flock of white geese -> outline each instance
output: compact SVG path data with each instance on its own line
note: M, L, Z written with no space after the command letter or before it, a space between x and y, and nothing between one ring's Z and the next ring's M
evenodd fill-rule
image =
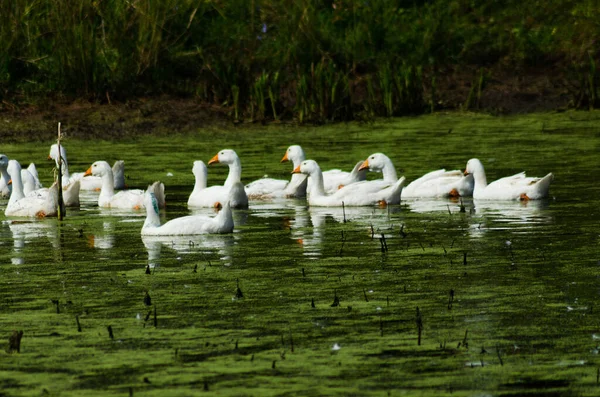
M382 153L374 153L365 160L358 162L351 172L336 170L322 171L316 161L307 159L302 148L297 145L290 146L281 161L294 164L290 181L264 177L244 186L241 181L242 168L240 159L234 150L226 149L220 151L208 161L208 165L219 163L229 165L229 174L223 185L207 186L208 166L200 160L194 162L192 170L195 177L195 184L188 200L188 207L215 207L221 209L216 216L193 215L175 218L161 225L159 212L165 205L164 183L156 182L146 189L125 189L124 162L118 160L112 168L106 161L96 161L83 173L70 174L65 148L51 145L49 157L57 162L62 159L62 178L63 200L66 206L79 206L79 190L99 190L98 207L137 210L145 207L147 215L141 231L141 235L189 235L209 233L231 233L234 227L231 208L248 208L249 200L261 200L277 198L306 198L309 206L363 206L399 204L401 198L470 197L487 200L535 200L547 197L553 173L540 178L526 176L524 172L502 178L488 184L482 163L476 158L468 160L465 171L434 170L406 185L404 177L398 178L392 160ZM6 217L48 217L57 215L58 189L56 181L49 189L41 186L35 166L31 164L26 170L16 161L0 153L0 196L10 197L5 209ZM381 172L382 179L366 180L366 171Z

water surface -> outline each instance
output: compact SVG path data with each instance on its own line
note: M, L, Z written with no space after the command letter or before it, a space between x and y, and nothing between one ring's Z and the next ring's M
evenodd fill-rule
M185 203L193 185L192 160L208 160L222 148L234 148L242 158L244 183L264 176L289 179L291 165L278 163L289 144L300 144L322 167L347 169L373 152L385 152L409 181L436 168L462 169L471 156L482 159L489 181L525 170L533 177L555 172L550 199L535 202L479 202L468 198L460 202L445 200L413 200L388 208L309 208L304 200L252 201L248 211L235 211L236 230L232 235L141 239L139 233L145 214L96 208L94 192L86 195L79 210L70 210L62 223L52 220L15 222L0 215L0 322L6 342L12 330L24 330L20 354L1 353L0 388L6 395L189 395L213 392L223 395L598 395L600 327L597 311L600 228L600 188L595 179L600 145L599 113L566 113L502 118L474 115L439 115L383 121L373 124L343 124L316 128L283 126L242 126L228 131L202 130L183 135L149 137L113 142L65 141L72 172L85 170L93 161L125 159L128 186L144 188L156 179L167 184L167 208L164 219L190 214ZM51 142L2 146L0 151L24 163L35 161L46 186L52 178L51 164L45 161ZM217 164L209 168L209 184L223 183L228 169ZM418 345L418 317L423 327Z

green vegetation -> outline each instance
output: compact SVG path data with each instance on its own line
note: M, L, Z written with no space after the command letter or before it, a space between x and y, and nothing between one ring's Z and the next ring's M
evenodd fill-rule
M321 1L313 0L285 1L259 0L202 1L184 0L146 1L104 0L17 0L0 2L0 101L5 109L49 98L84 98L104 102L158 94L196 96L200 101L224 108L232 118L248 120L272 120L283 118L317 122L421 113L445 107L481 108L481 96L490 81L501 82L507 76L530 72L561 80L559 88L575 108L593 108L599 106L597 62L600 56L595 42L600 33L600 7L596 0L550 2L511 0L500 2L477 0L398 1L366 0ZM465 94L446 81L464 81ZM452 98L457 91L461 98Z

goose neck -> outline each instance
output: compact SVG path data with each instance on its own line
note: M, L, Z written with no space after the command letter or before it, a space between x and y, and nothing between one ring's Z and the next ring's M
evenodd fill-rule
M388 157L384 161L384 165L382 169L383 178L385 182L389 182L394 183L398 180L397 174L394 166L392 162Z
M229 164L229 173L227 178L224 184L225 186L230 187L234 184L241 181L241 173L242 171L241 162L239 158L235 158L233 162Z
M114 194L114 183L112 169L111 171L110 166L103 175L102 173L101 179L102 177L102 183L100 195L102 197L112 197Z

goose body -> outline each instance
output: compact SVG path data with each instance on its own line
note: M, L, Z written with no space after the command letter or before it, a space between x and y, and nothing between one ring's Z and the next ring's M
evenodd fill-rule
M372 184L360 182L345 186L337 190L332 194L326 194L323 184L323 175L316 161L312 160L306 160L293 170L294 173L302 173L308 176L312 181L312 185L308 200L310 206L367 206L383 202L388 203L400 196L405 178L401 178L394 183L385 183L383 182Z
M142 236L165 236L182 235L213 234L232 233L234 226L232 212L228 201L224 203L223 207L215 217L211 217L199 215L194 215L181 217L170 220L162 225L160 223L158 203L154 193L147 191L144 197L147 216L141 231Z
M86 178L90 175L100 177L102 181L102 185L98 199L98 206L106 208L131 209L139 209L144 208L144 190L138 189L121 190L115 194L112 169L106 161L95 161L85 173ZM155 182L150 188L157 198L159 207L164 208L165 204L164 185L159 182Z
M472 195L474 183L472 176L464 175L460 170L450 171L443 169L439 169L428 173L405 186L402 191L402 198L433 198L438 197L461 196L467 197ZM397 180L397 175L393 164L389 157L381 153L374 153L367 158L363 163L361 167L372 171L381 172L383 175L383 181L389 182L393 182Z
M473 198L480 200L534 200L548 197L549 187L554 177L552 172L541 178L537 177L529 177L523 172L510 176L499 179L489 184L487 182L484 168L480 160L473 158L468 161L466 167L465 174L471 174L475 180L474 185Z
M7 171L11 178L13 187L10 198L5 210L5 216L12 216L35 217L45 217L56 216L57 212L58 193L56 184L53 184L44 197L36 195L26 196L24 195L21 173L22 170L20 164L15 160L9 160L7 168Z
M93 190L100 190L102 187L102 178L95 176L86 176L84 179L85 173L83 172L70 174L68 164L66 150L62 144L60 150L63 163L62 166L63 178L62 183L64 187L76 180L80 180L80 190L92 191ZM123 160L116 160L112 168L113 174L113 185L114 189L125 189L126 185L125 183L124 162ZM51 145L51 146L48 158L55 160L56 164L58 164L58 145L56 144Z
M324 191L329 194L333 193L342 187L358 182L365 181L367 169L361 169L363 162L356 163L352 171L346 172L338 169L334 169L323 172Z
M40 198L45 198L49 193L49 188L39 188L39 183L37 183L35 178L32 174L29 169L21 170L21 174L24 196L36 196ZM65 206L70 207L75 207L80 205L79 197L80 181L77 180L68 184L68 185L62 187L63 193L63 201Z
M194 188L188 200L188 207L213 207L218 204L222 205L229 200L231 208L248 208L248 197L241 182L241 162L235 151L228 149L222 150L211 159L208 164L221 163L229 165L229 174L223 185L216 185L207 187L207 168L203 161L195 161L194 166L192 170L195 177L195 183Z
M247 196L251 199L264 199L285 197L289 198L298 197L306 197L307 183L308 178L302 174L292 174L290 181L271 178L264 178L256 180L245 186ZM291 161L295 169L301 162L305 160L305 156L301 147L297 145L293 145L289 147L281 160L281 163Z

